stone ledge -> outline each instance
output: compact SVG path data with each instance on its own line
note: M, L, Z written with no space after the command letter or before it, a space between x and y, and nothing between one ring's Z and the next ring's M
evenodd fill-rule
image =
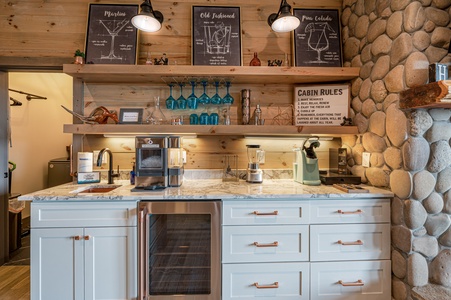
M438 300L451 299L451 290L450 288L446 288L442 286L431 284L427 284L427 285L420 287L414 287L412 290L412 298L415 300Z

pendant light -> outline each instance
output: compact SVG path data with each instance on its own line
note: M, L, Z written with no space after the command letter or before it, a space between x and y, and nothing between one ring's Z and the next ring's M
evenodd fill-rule
M155 32L161 30L161 25L164 19L163 14L158 11L154 11L150 2L150 0L145 0L140 6L142 12L132 17L131 22L137 29L148 32Z
M279 11L276 13L271 14L268 18L268 23L275 32L289 32L296 29L300 24L300 19L295 16L291 13L291 7L286 0L281 0Z

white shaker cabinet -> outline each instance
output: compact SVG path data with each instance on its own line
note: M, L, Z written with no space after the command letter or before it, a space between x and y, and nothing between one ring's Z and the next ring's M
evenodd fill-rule
M287 200L273 199L256 199L252 201L241 201L225 200L223 204L223 242L222 251L223 279L222 300L238 299L317 300L389 300L391 296L390 229L390 198L344 199Z
M222 250L223 275L222 300L239 299L250 299L309 300L309 225L309 201L263 200L257 201L223 201L223 245Z
M101 204L89 203L36 203L32 203L31 239L31 300L74 299L136 299L137 295L137 246L136 203L130 202Z

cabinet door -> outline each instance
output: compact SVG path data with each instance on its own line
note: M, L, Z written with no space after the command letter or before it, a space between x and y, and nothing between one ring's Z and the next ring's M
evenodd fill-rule
M137 295L137 229L133 227L113 227L111 228L86 228L84 233L85 253L85 280L86 300L111 299L136 299Z
M339 299L354 300L386 300L390 299L391 291L391 267L389 259L379 261L356 261L311 263L310 267L311 271L311 300L335 300Z
M270 225L293 224L309 224L309 201L286 201L278 199L274 199L270 201L260 200L262 201L223 201L223 225Z
M35 300L84 299L83 283L84 277L83 250L83 229L79 228L54 228L50 229L31 229L31 300Z
M271 263L249 264L223 264L223 277L222 300L237 299L263 299L286 300L305 300L309 299L309 263L299 263L291 262L289 263Z
M351 260L386 259L390 258L390 224L337 224L335 225L310 225L310 232L311 241L310 246L310 261Z
M272 262L295 261L309 261L309 229L308 225L284 225L278 226L223 226L223 248L222 259L223 263L250 262Z

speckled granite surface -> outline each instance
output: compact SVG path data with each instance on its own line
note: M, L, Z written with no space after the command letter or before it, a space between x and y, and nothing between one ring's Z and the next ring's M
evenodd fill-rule
M96 201L127 200L131 201L159 199L233 199L263 199L267 198L294 199L341 199L385 197L389 197L394 196L390 191L367 186L363 186L369 189L369 193L364 193L352 194L343 192L331 186L322 185L320 186L309 186L298 183L290 179L277 179L273 180L269 179L265 180L261 184L251 183L241 180L238 182L224 182L220 179L195 179L184 181L181 187L173 187L162 190L135 192L132 191L133 187L127 180L118 180L114 183L120 187L106 193L79 193L84 190L94 186L108 186L106 183L81 185L71 183L47 189L21 196L18 200L37 201Z

